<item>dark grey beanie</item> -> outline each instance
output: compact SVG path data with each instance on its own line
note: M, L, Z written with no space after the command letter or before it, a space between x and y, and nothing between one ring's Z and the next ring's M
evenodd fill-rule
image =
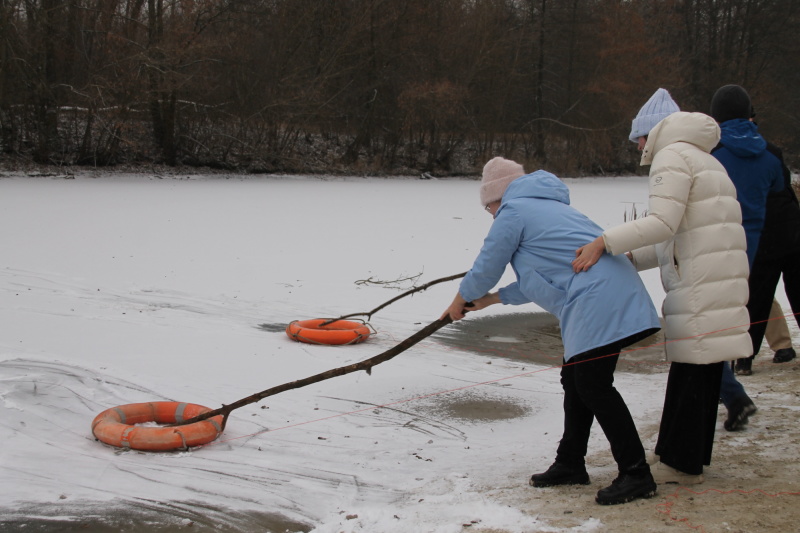
M720 124L729 120L736 119L750 119L752 115L751 99L745 89L738 85L730 84L718 89L712 98L710 112L711 116Z

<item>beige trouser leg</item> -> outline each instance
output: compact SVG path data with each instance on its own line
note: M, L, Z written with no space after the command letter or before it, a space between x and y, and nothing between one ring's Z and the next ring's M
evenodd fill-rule
M765 333L765 336L769 346L774 351L792 347L792 343L790 334L786 320L782 309L779 303L774 299L772 305Z

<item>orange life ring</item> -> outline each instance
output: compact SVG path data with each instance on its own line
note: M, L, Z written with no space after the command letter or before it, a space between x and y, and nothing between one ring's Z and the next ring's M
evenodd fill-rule
M222 433L223 416L219 415L199 422L175 427L151 427L134 425L149 422L164 424L179 423L212 410L204 406L180 402L158 401L153 402L128 404L108 409L96 416L92 423L92 432L97 439L112 446L148 451L162 451L183 450L213 441Z
M365 323L345 320L337 320L326 325L321 325L334 319L311 319L300 321L293 321L286 327L286 334L294 340L311 344L340 345L352 344L362 342L369 337L371 330Z

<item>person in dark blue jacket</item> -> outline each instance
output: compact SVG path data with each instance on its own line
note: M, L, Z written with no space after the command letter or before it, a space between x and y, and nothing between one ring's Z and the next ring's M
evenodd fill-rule
M738 189L737 179L742 182L743 192L751 205L754 198L758 199L757 210L749 207L761 225L752 249L748 231L748 255L751 264L749 309L751 321L750 333L754 349L752 357L736 360L737 374L746 375L752 374L752 361L760 350L769 317L772 298L782 273L787 296L794 313L800 312L800 206L791 184L791 175L783 160L782 152L778 147L769 143L758 134L754 111L750 98L745 89L737 85L726 85L716 92L712 101L711 114L720 124L723 134L721 145L712 153L722 162ZM794 349L789 349L775 355L773 363L787 362L795 357ZM763 190L767 181L771 183L769 194L762 202ZM747 207L742 203L743 217ZM800 326L800 316L795 316Z
M737 191L737 196L742 212L742 224L746 233L748 262L751 270L748 282L750 293L748 308L751 326L749 332L753 341L753 323L756 319L754 315L755 287L761 283L759 274L753 267L766 215L768 194L780 192L784 187L783 174L781 162L767 150L767 143L759 133L756 124L751 121L752 109L749 94L739 85L725 85L716 91L712 99L710 114L720 124L721 138L719 145L712 151L712 155L724 166ZM726 368L721 389L721 397L730 414L724 425L729 430L739 429L746 424L750 415L756 411L755 405ZM740 373L748 374L752 357L737 360L737 366L747 364L747 370ZM763 320L767 319L774 291L766 296L768 304Z
M727 85L720 88L713 97L711 107L711 116L719 123L721 131L720 144L712 151L712 155L722 163L737 190L737 198L742 208L742 224L746 232L748 258L751 268L755 258L766 214L767 199L769 194L782 191L784 187L783 172L780 160L767 150L767 141L759 134L757 126L750 118L752 109L749 96L743 88L737 85Z
M620 474L611 485L598 491L596 501L601 504L618 504L655 495L656 487L634 421L622 397L613 385L613 376L620 350L660 330L660 323L654 305L632 263L624 256L604 255L590 272L578 274L572 270L573 250L603 233L600 227L570 205L568 187L554 175L542 170L526 175L520 164L497 156L484 166L480 201L494 219L481 251L463 280L453 301L443 315L459 321L467 311L476 311L498 303L517 305L533 302L559 318L564 349L564 364L561 369L561 381L564 392L564 431L554 463L546 472L533 475L529 483L536 487L590 483L584 460L591 428L595 417L609 441ZM516 281L490 294L510 263L516 275Z
M774 300L767 319L763 319L768 295L774 294L781 276L786 295L796 322L800 327L800 206L791 181L791 174L783 159L782 150L768 141L767 149L781 161L783 167L784 187L782 191L768 195L766 217L753 266L754 278L760 281L753 286L751 296L753 311L753 323L750 330L755 354L759 352L764 338L768 340L769 347L774 350L772 363L785 363L795 359L796 353L793 347L783 310L778 302ZM749 365L744 362L739 364L740 372L744 374L751 368L752 360Z

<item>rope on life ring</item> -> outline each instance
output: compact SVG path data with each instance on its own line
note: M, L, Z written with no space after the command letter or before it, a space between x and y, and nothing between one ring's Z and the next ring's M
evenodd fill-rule
M363 342L368 338L372 331L366 323L358 321L327 319L312 319L300 321L295 320L286 327L286 333L291 339L309 344L332 345L345 345Z
M92 423L92 432L97 439L112 446L147 451L166 451L183 450L210 442L216 439L223 431L223 416L219 415L202 421L174 427L140 426L135 425L150 422L161 424L180 423L212 410L204 406L188 403L165 401L128 404L108 409L97 415Z

